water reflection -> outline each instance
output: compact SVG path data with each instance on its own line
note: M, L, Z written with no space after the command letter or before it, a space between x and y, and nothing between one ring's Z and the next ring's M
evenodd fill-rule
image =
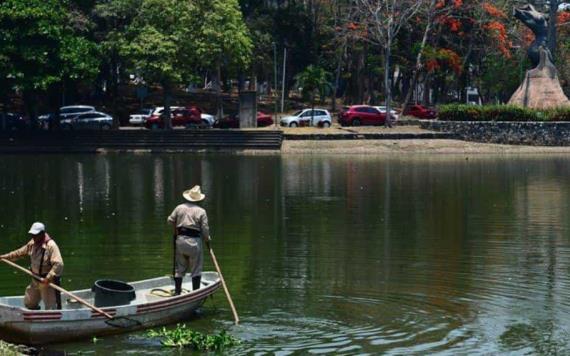
M65 285L70 288L86 287L99 277L135 280L170 273L171 242L165 218L181 199L181 191L199 183L208 196L205 205L209 213L216 252L241 315L243 326L231 329L230 315L222 295L207 304L204 314L191 322L196 329L211 332L225 327L246 341L235 353L384 353L391 354L528 352L533 353L568 352L570 244L568 240L570 192L566 182L570 160L564 157L464 156L319 157L315 156L145 155L7 156L0 162L0 230L5 251L23 244L27 227L34 220L43 220L62 248L66 264ZM61 345L67 351L105 350L162 353L159 345L133 335L107 339L98 344L80 343ZM26 279L0 268L0 294L22 294Z

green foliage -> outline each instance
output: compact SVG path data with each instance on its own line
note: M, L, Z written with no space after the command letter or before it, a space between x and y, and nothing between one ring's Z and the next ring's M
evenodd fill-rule
M249 65L252 53L253 45L248 29L245 24L237 0L197 0L196 4L198 12L193 19L195 23L194 43L196 59L197 63L206 68L212 68L221 63L232 66L245 67Z
M223 331L216 335L207 335L191 330L184 324L179 324L173 329L167 329L164 327L158 330L150 330L147 334L148 337L155 338L160 338L163 345L169 347L191 347L198 350L209 351L219 351L239 344L239 340Z
M23 90L44 90L52 84L67 78L92 78L96 73L98 68L97 47L94 43L83 37L70 26L72 13L68 9L66 0L5 0L0 3L0 78L4 79L8 77L13 81L13 85Z
M120 51L123 57L127 59L134 71L148 82L164 83L177 83L190 80L197 68L211 69L220 64L243 66L248 65L251 55L252 43L235 0L196 1L178 0L142 0L138 13L130 25L126 34L126 41L122 42Z
M570 108L565 108L538 110L526 108L518 106L506 105L493 105L479 106L459 104L452 104L450 105L443 105L439 107L439 119L445 121L570 121Z
M303 71L295 76L296 85L298 88L302 88L303 93L310 93L312 99L317 91L321 97L324 97L331 88L331 74L323 68L316 66L310 65Z

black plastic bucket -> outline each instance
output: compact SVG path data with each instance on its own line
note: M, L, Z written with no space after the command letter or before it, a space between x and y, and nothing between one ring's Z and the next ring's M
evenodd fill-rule
M98 280L93 284L92 290L95 295L95 306L100 307L123 305L129 304L136 296L134 287L125 282L113 280Z

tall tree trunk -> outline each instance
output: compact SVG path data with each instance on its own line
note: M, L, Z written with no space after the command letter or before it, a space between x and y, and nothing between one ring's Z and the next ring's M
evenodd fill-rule
M427 43L428 38L432 28L434 17L434 11L436 3L436 0L431 0L430 5L428 11L428 17L421 44L418 53L416 57L415 65L413 71L411 81L402 106L402 109L405 110L409 104L413 93L415 91L418 79L422 66L422 62L423 52Z
M340 78L342 68L343 60L345 54L346 46L346 40L341 47L341 49L337 58L337 66L335 74L335 79L332 92L331 105L331 110L332 112L336 112L336 101Z
M221 94L221 64L217 63L215 73L215 80L216 104L216 118L220 120L223 116L223 106Z
M391 128L392 127L390 110L391 112L391 103L392 99L390 79L390 66L391 50L392 38L389 33L387 40L385 51L384 86L385 86L386 110L385 127Z
M120 124L119 116L117 110L118 106L117 101L119 94L119 75L118 71L119 71L118 59L118 54L113 53L112 57L111 66L111 72L112 70L111 77L111 110L113 118L113 127L119 128Z
M34 90L23 90L23 96L24 102L26 109L26 111L30 119L31 127L33 130L38 129L37 110L37 96Z
M312 126L314 121L314 117L315 99L315 90L313 90L311 96L311 117L310 121L309 126Z
M170 105L171 92L170 83L166 82L164 82L162 86L163 88L163 93L164 109L163 113L164 117L164 129L168 129L169 130L173 128L172 123Z

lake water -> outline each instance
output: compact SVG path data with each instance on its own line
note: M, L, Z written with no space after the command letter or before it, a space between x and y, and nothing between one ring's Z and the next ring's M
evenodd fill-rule
M210 219L214 249L240 315L241 325L233 326L232 315L221 289L188 324L196 330L213 334L225 329L243 342L228 354L285 354L298 353L373 354L570 353L570 158L559 156L503 156L423 155L338 157L334 156L281 156L116 154L112 155L4 155L0 161L0 250L8 251L24 244L30 223L44 220L52 237L59 243L65 260L64 288L75 289L90 287L96 279L140 280L171 273L171 230L165 218L182 199L181 191L199 183L208 197L204 204ZM79 354L180 354L179 350L166 350L142 332L50 346L50 350ZM21 295L29 279L6 266L0 267L0 295ZM214 270L208 255L204 269Z

